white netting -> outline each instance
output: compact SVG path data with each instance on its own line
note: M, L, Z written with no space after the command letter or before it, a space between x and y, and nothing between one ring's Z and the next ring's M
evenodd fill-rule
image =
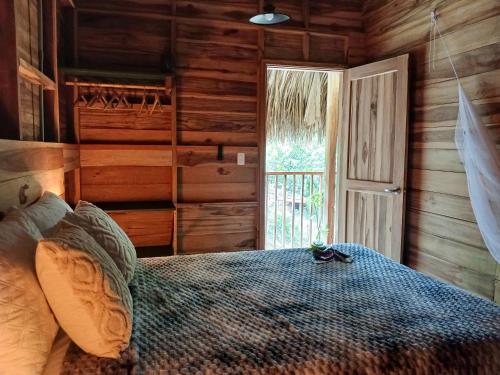
M472 104L466 95L459 82L458 86L459 94L459 111L455 136L455 142L466 172L469 192L472 206L477 222L485 243L495 260L500 263L500 157L496 147L495 142L488 130L482 123Z
M496 261L500 263L500 155L497 150L495 142L488 130L482 123L472 104L465 93L454 65L447 45L439 28L436 12L431 12L431 22L429 64L429 69L433 69L436 50L435 46L436 30L439 35L458 83L459 99L459 110L455 135L455 142L466 172L468 187L472 208L480 231L487 247Z

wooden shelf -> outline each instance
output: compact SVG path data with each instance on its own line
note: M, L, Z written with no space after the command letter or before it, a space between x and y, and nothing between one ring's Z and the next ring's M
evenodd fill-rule
M19 60L19 65L18 70L19 76L33 84L40 86L45 90L56 91L56 86L55 82L25 60L21 58Z

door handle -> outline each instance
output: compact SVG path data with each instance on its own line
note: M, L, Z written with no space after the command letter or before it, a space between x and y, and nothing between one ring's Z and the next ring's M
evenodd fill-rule
M401 190L400 187L396 187L394 188L388 188L384 189L384 192L389 193L396 195L400 194Z

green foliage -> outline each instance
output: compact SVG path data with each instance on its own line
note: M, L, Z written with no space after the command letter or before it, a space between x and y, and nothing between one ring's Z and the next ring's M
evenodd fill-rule
M312 142L308 143L271 142L266 144L266 171L280 172L284 171L288 172L317 171L324 171L325 165L325 143Z
M308 246L313 240L326 240L326 232L323 223L325 197L320 188L318 175L312 181L310 175L306 175L303 180L299 175L295 180L295 187L296 203L292 205L293 187L293 178L289 177L284 187L284 176L278 176L276 190L277 196L275 196L275 181L274 176L269 177L268 184L268 210L266 240L266 248L272 248L274 241L274 212L276 203L276 247L289 247ZM325 144L311 141L311 143L287 143L267 142L266 171L271 172L325 172ZM283 208L285 195L287 200L285 209L286 213L286 221L283 220ZM294 217L294 238L292 243L292 217ZM301 210L300 197L302 193L304 197L304 202ZM301 229L301 216L303 225Z

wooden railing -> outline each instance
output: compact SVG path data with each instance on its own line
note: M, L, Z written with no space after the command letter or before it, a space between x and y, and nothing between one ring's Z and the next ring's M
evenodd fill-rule
M318 239L324 240L326 235L323 230L324 222L323 218L325 199L323 192L323 172L266 172L266 249L303 247Z

